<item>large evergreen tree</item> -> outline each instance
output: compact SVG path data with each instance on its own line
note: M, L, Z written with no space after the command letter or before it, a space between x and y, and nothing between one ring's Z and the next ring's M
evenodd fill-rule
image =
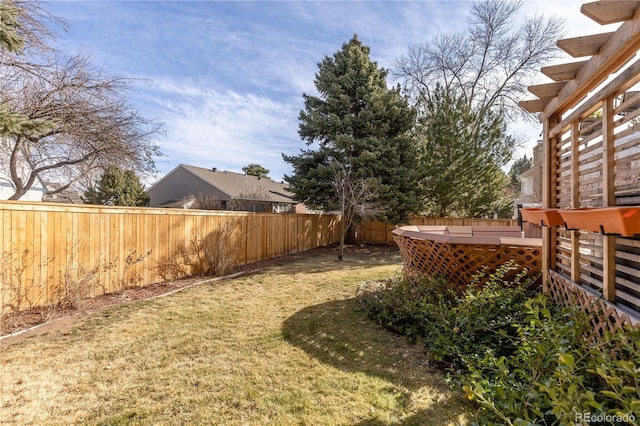
M502 117L487 110L474 110L464 98L451 89L446 89L438 84L429 96L425 99L423 115L419 119L418 131L420 152L420 170L423 175L420 180L420 188L424 197L426 213L439 217L475 217L491 215L504 209L505 200L504 191L508 179L501 169L511 158L515 141L505 133L505 125Z
M370 59L370 49L355 36L331 57L325 57L319 64L319 69L314 81L319 96L304 94L305 108L299 114L299 135L307 143L308 149L302 150L299 155L283 155L285 161L291 164L294 170L292 176L285 176L296 199L315 209L338 210L340 205L335 183L336 178L332 165L337 162L348 171L352 183L365 182L371 193L376 197L368 201L377 205L380 211L379 218L392 223L399 223L406 220L408 215L419 210L419 199L415 188L417 158L414 138L411 131L415 123L415 113L398 87L389 89L386 83L387 72ZM348 233L351 240L355 236L353 227Z
M115 166L109 166L102 175L95 188L90 188L83 194L83 201L87 204L92 204L118 206L148 206L151 197L146 193L137 175L131 170L124 171Z

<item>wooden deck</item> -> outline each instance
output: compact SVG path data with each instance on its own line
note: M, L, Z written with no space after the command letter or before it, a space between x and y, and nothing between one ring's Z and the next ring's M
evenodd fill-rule
M512 260L518 265L506 278L513 278L523 269L527 269L527 276L534 278L540 275L541 265L542 239L533 238L522 238L520 228L516 227L469 227L444 227L409 226L399 228L393 231L393 237L403 256L405 272L410 273L418 272L432 277L441 276L456 284L460 292L470 285L483 285L488 279L488 275L496 271L498 267ZM485 272L485 277L479 277L478 272Z

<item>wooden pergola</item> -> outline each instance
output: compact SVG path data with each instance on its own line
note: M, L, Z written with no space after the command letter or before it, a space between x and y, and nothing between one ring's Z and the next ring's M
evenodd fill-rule
M640 87L640 60L635 57L640 49L640 1L603 1L582 4L581 12L599 24L621 23L617 31L559 40L557 46L579 60L541 68L541 72L553 82L531 86L528 90L538 98L519 103L529 112L536 113L543 126L544 148L543 185L543 207L559 209L640 205ZM543 228L543 279L547 291L566 301L577 291L580 295L580 303L586 306L595 303L609 315L614 328L624 323L636 323L640 315L640 239L637 235L625 237L557 226Z

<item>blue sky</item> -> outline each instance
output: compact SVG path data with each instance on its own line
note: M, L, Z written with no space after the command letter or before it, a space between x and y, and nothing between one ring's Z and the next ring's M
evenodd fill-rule
M292 172L290 166L282 161L281 153L296 153L305 146L298 136L298 115L303 106L302 93L315 94L313 79L322 58L333 54L356 33L361 41L371 48L371 57L382 67L390 69L396 59L405 53L410 45L427 42L443 32L464 31L471 1L128 1L86 1L51 1L44 4L45 9L67 22L67 32L61 32L56 45L69 54L80 50L90 55L96 65L109 75L136 79L128 96L130 102L147 118L163 122L166 135L157 140L164 155L157 160L158 175L146 180L151 183L181 163L240 172L247 164L258 163L269 169L271 177L277 180ZM579 13L580 1L530 1L524 3L522 16L538 13L555 14L567 19L567 37L612 30L597 25ZM512 127L513 131L525 137L529 142L518 154L528 153L542 126L520 123Z

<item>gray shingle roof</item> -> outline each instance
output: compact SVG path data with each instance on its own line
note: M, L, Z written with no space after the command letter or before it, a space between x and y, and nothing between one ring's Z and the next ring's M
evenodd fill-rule
M227 171L221 171L186 165L180 165L184 168L202 179L213 186L226 193L233 199L237 199L275 202L280 203L296 203L291 199L292 194L288 192L288 185L283 183L277 182L269 178L264 178Z

